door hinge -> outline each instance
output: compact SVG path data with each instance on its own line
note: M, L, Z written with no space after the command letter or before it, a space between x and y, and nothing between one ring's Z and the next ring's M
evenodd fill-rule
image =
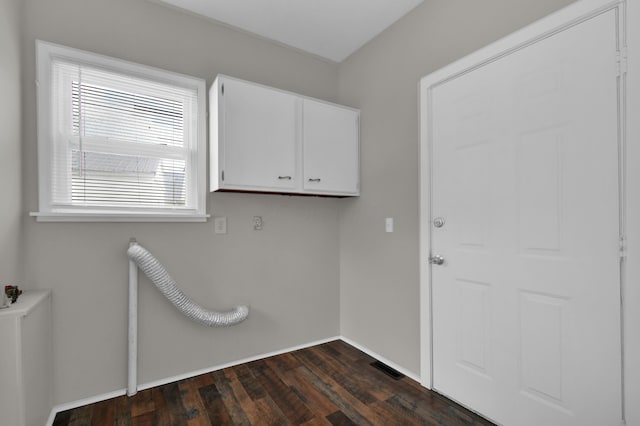
M627 70L627 48L625 47L616 52L616 59L617 75L620 76L628 71Z
M624 236L620 236L619 239L619 257L622 259L626 258L626 243L625 238Z
M225 96L224 95L224 84L222 84L221 87L221 95Z
M225 178L224 169L221 173L221 179L224 183Z

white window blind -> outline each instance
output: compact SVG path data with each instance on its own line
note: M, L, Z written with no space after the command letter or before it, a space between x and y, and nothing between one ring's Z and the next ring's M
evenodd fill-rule
M41 191L49 197L43 202L45 213L86 213L104 215L204 215L204 178L204 162L199 159L205 155L201 124L203 83L198 85L175 84L168 78L158 78L159 69L146 76L147 68L99 56L107 64L86 62L86 52L79 58L52 53L48 57L48 108L41 108L39 112L48 109L48 128L40 145L46 144L47 164L39 172L48 174L48 179L40 179Z

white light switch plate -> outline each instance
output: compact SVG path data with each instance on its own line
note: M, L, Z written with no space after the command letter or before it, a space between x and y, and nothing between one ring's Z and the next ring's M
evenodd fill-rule
M395 232L394 231L394 218L392 217L387 217L389 218L385 218L385 229L387 233Z

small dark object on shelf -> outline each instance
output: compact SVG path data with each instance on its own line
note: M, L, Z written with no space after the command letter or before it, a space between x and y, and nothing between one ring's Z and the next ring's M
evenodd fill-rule
M5 289L5 293L7 297L11 298L11 303L15 303L20 295L22 294L22 290L19 290L18 285L14 286L8 285L3 289Z

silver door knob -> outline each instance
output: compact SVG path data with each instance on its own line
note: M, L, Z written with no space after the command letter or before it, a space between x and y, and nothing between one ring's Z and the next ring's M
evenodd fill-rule
M440 228L444 226L445 222L445 219L441 217L438 217L433 220L434 225L436 228Z
M443 265L445 260L442 256L438 255L433 255L435 256L430 256L429 261L430 264L439 265Z

